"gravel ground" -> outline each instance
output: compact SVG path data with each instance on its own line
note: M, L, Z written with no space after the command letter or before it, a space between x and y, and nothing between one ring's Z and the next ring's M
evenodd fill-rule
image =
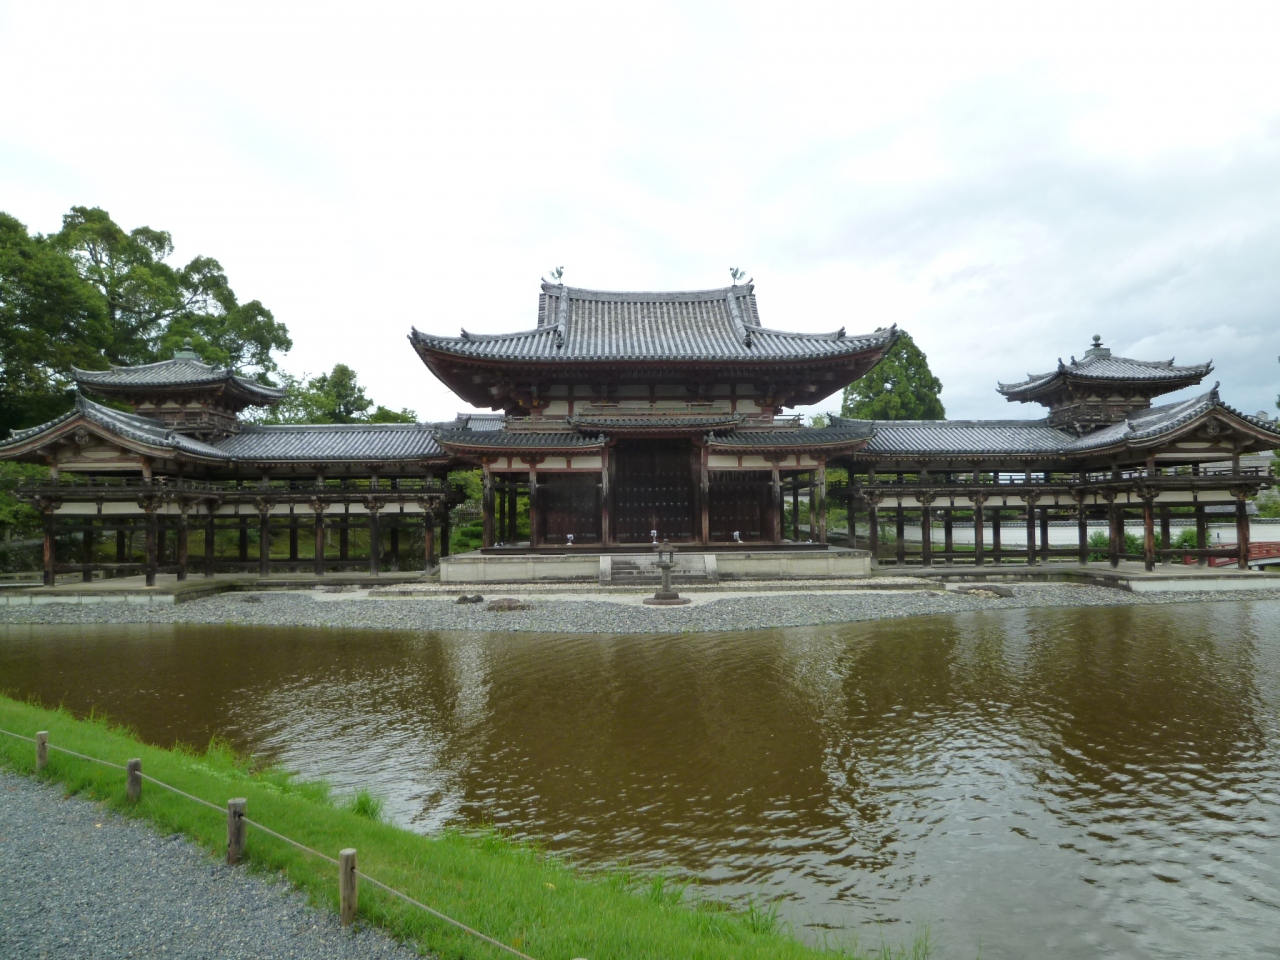
M169 607L121 604L16 606L0 608L0 623L192 623L279 626L325 626L353 629L378 629L603 633L663 633L693 631L721 631L830 624L976 610L1063 606L1109 606L1280 599L1280 589L1243 592L1132 593L1084 584L1014 584L1012 597L998 598L938 590L772 592L765 594L692 594L693 604L681 607L647 607L639 604L640 595L521 595L528 609L506 612L487 611L482 604L460 605L447 597L369 597L365 593L277 592L226 594ZM484 593L486 600L504 595L499 590Z
M219 958L381 958L407 960L420 954L372 929L343 930L336 916L310 908L301 894L284 884L249 875L244 869L218 863L179 835L161 838L143 822L126 819L82 798L63 799L62 790L0 769L0 855L6 866L0 874L0 957L71 960L86 958Z

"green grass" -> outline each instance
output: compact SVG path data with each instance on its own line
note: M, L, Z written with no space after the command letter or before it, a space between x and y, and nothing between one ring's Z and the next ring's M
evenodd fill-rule
M52 744L123 765L130 758L141 757L144 773L221 806L231 797L246 797L248 817L332 857L345 847L357 847L360 870L540 960L648 958L703 960L811 960L834 957L921 958L929 952L926 939L899 950L883 947L867 955L850 948L823 951L801 944L780 922L775 904L753 900L744 911L689 892L665 877L641 876L624 869L588 875L530 845L513 843L495 831L449 832L430 838L391 825L382 818L382 800L364 790L342 800L331 797L326 784L301 782L280 769L259 768L216 741L205 752L151 747L99 717L81 718L0 696L0 728L27 736L48 729ZM181 832L215 855L225 853L226 817L147 782L136 806L126 801L124 772L52 752L43 776L117 810L152 821L162 832ZM366 885L360 891L360 922L374 924L447 960L510 956ZM337 912L337 868L249 827L247 853L249 869L280 876L304 890L317 905ZM34 744L0 734L0 764L22 773L34 773Z

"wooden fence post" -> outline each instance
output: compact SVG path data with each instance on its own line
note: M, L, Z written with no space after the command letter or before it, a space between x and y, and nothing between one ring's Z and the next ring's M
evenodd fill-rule
M340 914L342 927L349 926L355 919L358 907L357 851L353 848L340 850L339 859Z
M141 759L129 759L127 763L127 799L132 802L140 801L142 786L141 765Z
M245 822L247 800L243 798L237 798L228 800L227 829L228 834L227 857L227 863L233 865L239 861L244 852L247 826Z
M36 742L36 773L38 774L42 772L47 764L48 756L48 739L49 735L47 731L36 732L35 738Z

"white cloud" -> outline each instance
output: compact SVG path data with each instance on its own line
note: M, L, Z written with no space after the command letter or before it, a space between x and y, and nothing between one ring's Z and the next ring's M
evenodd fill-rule
M1272 48L1280 7L1261 4L1077 4L1052 11L1024 4L868 5L377 5L18 5L0 7L0 49L8 84L0 130L0 208L47 232L71 204L103 205L124 225L148 224L173 232L180 256L216 255L242 298L261 298L289 327L297 344L285 365L312 372L351 362L379 401L446 418L460 405L422 366L403 339L411 323L426 329L514 330L532 322L540 273L563 262L569 282L609 288L680 288L721 284L734 264L755 275L766 323L799 329L863 328L899 322L931 356L952 416L1031 415L1002 403L993 386L1082 351L1094 331L1136 356L1215 357L1227 400L1251 410L1274 404L1278 384L1280 76Z

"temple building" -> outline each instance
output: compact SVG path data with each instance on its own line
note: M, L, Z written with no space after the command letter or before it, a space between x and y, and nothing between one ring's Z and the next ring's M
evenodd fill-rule
M979 421L878 421L835 418L817 428L786 411L826 400L868 372L893 347L898 331L796 333L763 325L752 283L702 291L650 293L604 292L543 283L535 328L515 333L447 336L413 330L408 339L429 370L468 404L490 410L443 423L267 426L242 421L243 410L278 403L283 392L202 362L188 344L168 362L75 373L79 390L72 412L0 441L0 458L46 464L50 476L21 490L45 515L45 581L62 572L113 575L203 572L305 570L317 575L361 566L373 574L402 565L406 530L428 569L440 558L442 580L608 576L613 558L643 552L662 540L701 560L708 576L854 576L880 564L1089 562L1088 521L1108 521L1110 563L1131 557L1151 566L1172 556L1170 515L1194 514L1200 536L1193 560L1229 552L1243 566L1248 552L1244 502L1273 481L1266 469L1241 465L1241 456L1280 447L1280 428L1223 404L1216 388L1179 402L1153 406L1157 397L1201 383L1213 366L1114 357L1097 336L1082 359L998 388L1010 401L1044 406L1042 419ZM450 473L480 470L482 544L476 554L447 558L451 517L465 497ZM1227 504L1237 511L1240 547L1211 550L1205 538L1207 508ZM1077 522L1080 542L1069 550L1049 547L1047 527L1054 518ZM1147 536L1141 554L1126 553L1123 524L1129 513L1141 514ZM79 563L57 563L55 537L72 531L84 537ZM848 524L837 539L828 528L829 501L843 505ZM973 525L973 543L960 550L951 536L956 522ZM1013 518L1026 525L1025 543L1000 542ZM187 549L191 529L201 530L202 551L194 564ZM103 561L100 537L116 535L115 562ZM288 555L271 555L272 538L288 530ZM906 524L922 530L918 548L907 546ZM143 556L132 551L134 530L144 531ZM257 530L257 557L249 556L249 531ZM353 557L353 530L365 552Z

